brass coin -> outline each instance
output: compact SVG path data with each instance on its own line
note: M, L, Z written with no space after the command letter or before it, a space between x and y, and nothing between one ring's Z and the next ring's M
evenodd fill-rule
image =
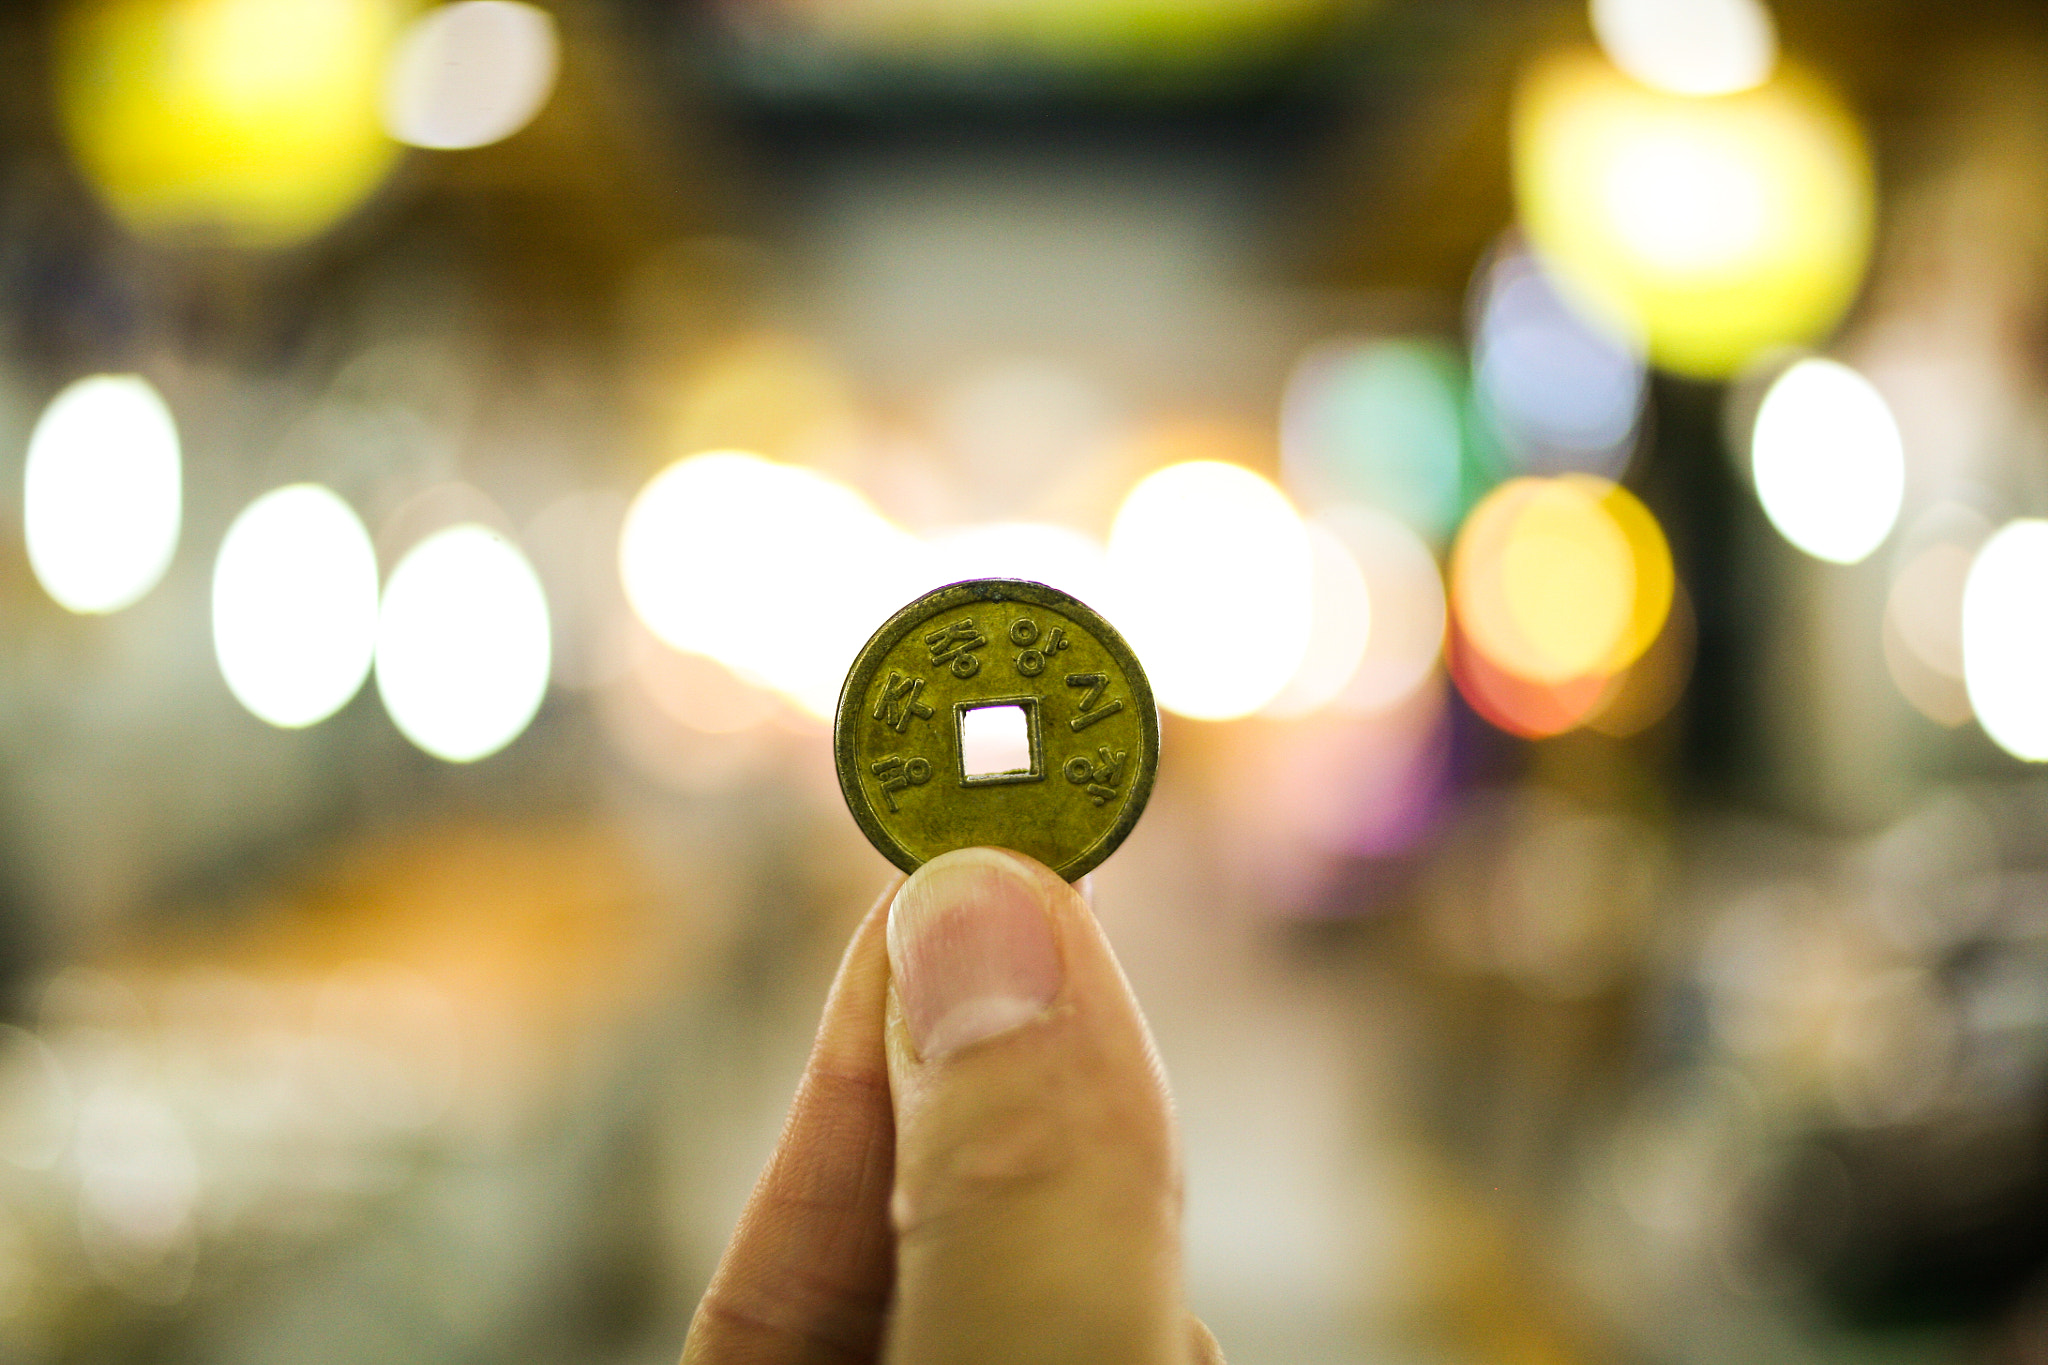
M951 584L921 597L892 616L862 648L840 689L833 741L840 785L855 820L880 853L908 872L946 851L973 846L1001 846L1033 856L1071 882L1098 865L1123 841L1147 803L1157 769L1159 724L1150 686L1129 646L1097 612L1060 590L1023 580L983 579ZM999 771L970 772L965 734L986 729L1021 737L1020 752ZM992 716L975 714L987 708L1009 708Z

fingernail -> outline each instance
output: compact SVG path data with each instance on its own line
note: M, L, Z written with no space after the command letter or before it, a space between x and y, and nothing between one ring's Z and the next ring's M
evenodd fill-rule
M939 1057L1016 1028L1041 1014L1059 994L1063 973L1043 883L1015 858L994 849L967 849L944 855L914 872L898 893L890 909L887 938L891 967L914 1046L922 1058Z

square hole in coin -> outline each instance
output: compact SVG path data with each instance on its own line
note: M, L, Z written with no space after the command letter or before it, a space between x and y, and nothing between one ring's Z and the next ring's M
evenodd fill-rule
M1021 705L997 704L960 709L959 718L963 777L970 781L995 777L1028 775L1036 770L1031 731L1025 709Z

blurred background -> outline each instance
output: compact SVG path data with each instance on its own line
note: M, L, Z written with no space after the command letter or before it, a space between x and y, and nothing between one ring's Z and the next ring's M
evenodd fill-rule
M2048 437L2048 12L2022 0L873 0L41 0L0 10L0 1362L667 1362L775 1134L837 952L890 872L842 807L825 722L852 653L891 610L938 583L996 573L1051 581L1101 609L1134 643L1166 712L1160 782L1144 822L1097 876L1097 904L1155 1024L1186 1127L1190 1296L1240 1365L2048 1361L2048 780Z

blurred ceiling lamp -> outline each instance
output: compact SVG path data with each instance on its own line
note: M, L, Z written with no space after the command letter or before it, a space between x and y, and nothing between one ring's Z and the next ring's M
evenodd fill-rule
M498 533L476 523L461 523L433 533L408 551L391 573L384 592L375 656L377 685L387 711L402 733L425 752L452 762L471 762L501 750L526 728L544 699L550 675L550 623L543 589L525 557Z
M1311 554L1311 627L1308 646L1291 680L1261 711L1265 715L1280 718L1302 717L1322 709L1346 690L1364 658L1372 630L1372 604L1366 576L1341 535L1314 518L1307 525Z
M1615 65L1641 83L1659 91L1682 96L1720 96L1751 89L1768 79L1777 61L1776 27L1767 8L1758 0L1590 0L1590 20L1602 50Z
M561 60L555 20L542 9L512 0L463 0L428 10L411 23L399 40L384 82L382 111L385 129L398 141L422 148L449 150L482 147L514 135L540 113L553 90Z
M641 490L628 513L619 547L620 573L629 604L651 631L671 647L715 658L746 678L780 691L815 717L829 718L846 669L866 637L923 585L923 548L852 489L804 467L778 464L744 452L722 451L691 456L667 467Z
M1904 494L1905 467L1901 438L1891 412L1873 386L1855 370L1832 360L1810 357L1791 366L1771 385L1758 411L1752 435L1751 461L1758 498L1775 528L1796 547L1818 559L1851 565L1867 557L1892 532Z
M1442 653L1448 612L1441 572L1427 545L1401 520L1375 508L1347 504L1319 512L1314 523L1337 535L1360 568L1370 599L1370 623L1362 658L1333 704L1337 710L1354 715L1377 715L1389 711L1412 695L1433 672Z
M1631 454L1645 387L1644 365L1636 347L1568 298L1529 253L1511 248L1497 254L1476 283L1473 380L1481 410L1491 422L1515 464L1532 473L1583 472L1618 478Z
M285 729L309 726L336 712L356 694L372 666L378 630L378 565L370 536L349 504L325 486L307 483L278 488L256 499L231 523L215 562L212 603L215 652L225 681L237 699L258 718Z
M2027 517L2007 523L1981 547L1969 571L1962 601L1961 637L1964 674L1969 700L1983 729L2003 750L2026 761L2048 761L2048 617L2044 617L2044 602L2048 602L2048 520Z
M1460 535L1452 562L1452 601L1461 630L1489 664L1526 681L1552 687L1593 675L1603 680L1634 662L1656 637L1669 610L1673 579L1667 545L1652 516L1625 489L1590 476L1568 475L1553 479L1521 478L1499 487L1473 511Z
M976 577L1011 577L1044 583L1070 593L1093 607L1106 601L1108 569L1104 547L1092 538L1072 528L1045 523L1005 522L974 525L946 532L930 540L931 561L927 573L932 586Z
M135 603L158 583L172 560L179 537L182 512L182 476L179 437L172 414L153 386L139 375L97 375L74 382L54 397L37 422L27 450L24 474L23 527L29 561L38 580L54 600L75 613L108 613Z
M1786 71L1758 89L1707 100L1660 93L1637 84L1589 51L1556 54L1533 65L1519 85L1512 120L1514 175L1520 217L1533 245L1574 294L1644 341L1650 360L1675 372L1706 379L1727 377L1768 347L1809 342L1832 327L1858 288L1870 248L1874 194L1868 153L1859 126L1831 92L1811 76Z
M1140 657L1162 706L1193 719L1222 720L1251 714L1275 697L1292 677L1310 643L1313 570L1309 538L1301 518L1275 486L1243 466L1215 460L1198 460L1167 466L1142 479L1126 497L1115 518L1108 547L1113 589L1109 615Z
M307 239L333 224L376 190L398 153L379 123L378 99L391 42L408 5L402 0L75 0L57 27L55 83L61 121L85 175L123 221L140 233L221 237L236 245L279 246Z
M1336 342L1312 348L1298 362L1288 382L1282 412L1283 473L1290 489L1312 505L1343 501L1385 508L1430 537L1445 537L1456 524L1461 507L1463 431L1463 369L1455 354L1440 344L1416 339L1372 342Z

